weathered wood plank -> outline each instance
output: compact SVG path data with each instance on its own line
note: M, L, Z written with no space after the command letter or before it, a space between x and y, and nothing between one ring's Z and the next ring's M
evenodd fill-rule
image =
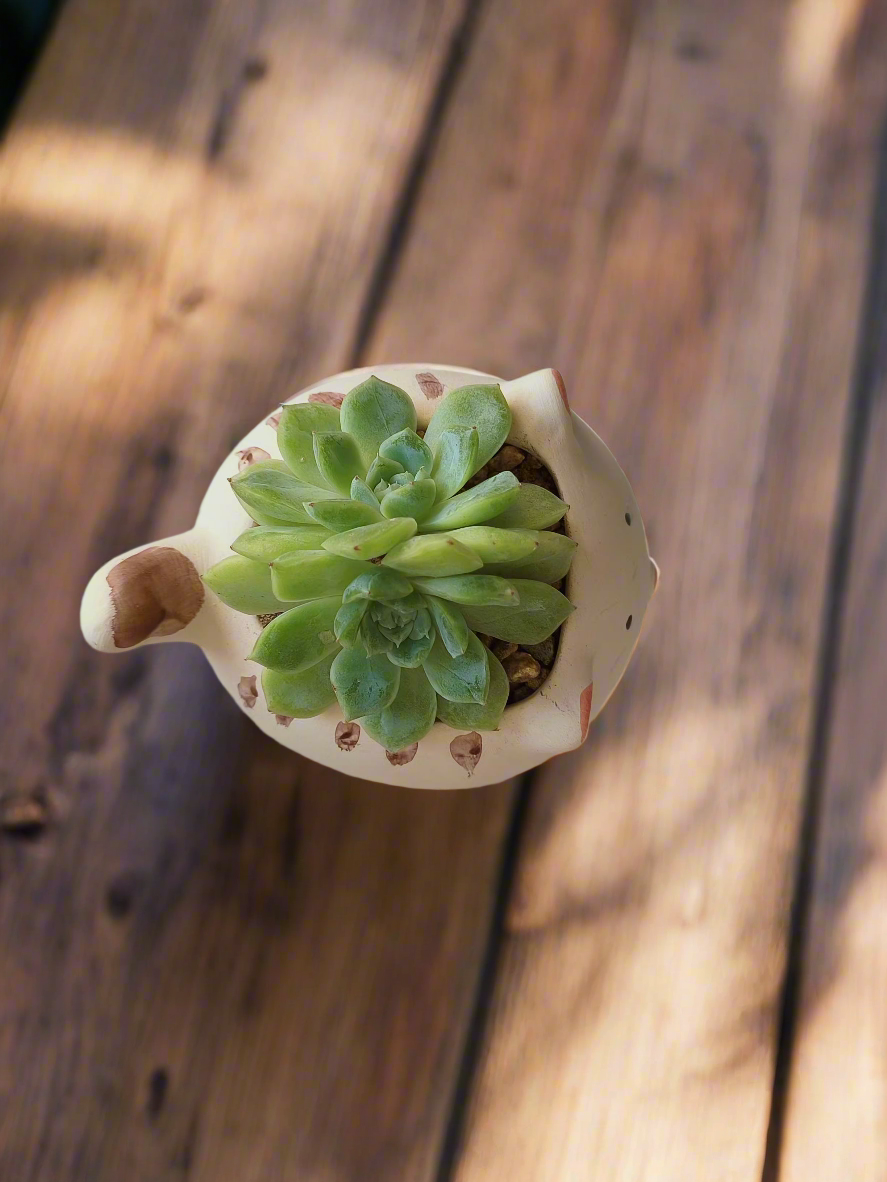
M347 366L374 268L464 6L460 0L350 0L339 4L206 0L190 5L71 0L0 155L0 483L4 508L3 663L13 690L3 695L0 866L0 1177L18 1182L284 1178L432 1178L490 915L511 789L439 796L376 789L290 757L243 722L194 649L172 646L113 661L88 652L77 637L78 595L95 564L132 545L187 527L217 460L260 414L303 382ZM36 843L14 841L15 815L50 818Z
M811 372L817 373L834 308L855 296L858 275L870 264L871 278L861 331L857 379L861 404L857 440L862 456L857 496L848 503L849 564L844 572L838 647L830 675L831 719L823 740L824 764L814 769L821 788L801 974L802 987L796 1004L779 1177L782 1182L883 1182L887 1177L887 928L884 903L887 860L887 736L884 723L887 694L887 413L887 174L884 149L885 113L884 57L887 52L887 15L882 8L880 25L867 28L867 68L847 73L834 95L829 123L834 139L819 174L819 213L829 224L812 278L831 298L817 304L818 319L810 336ZM868 251L858 235L872 183L872 166L878 139L881 153L874 245Z
M698 1177L754 1182L763 1161L795 854L805 782L823 607L861 295L875 146L870 130L883 102L882 6L748 3L735 13L711 3L514 5L492 2L485 10L474 52L435 160L376 350L392 357L416 322L397 316L407 294L435 355L460 354L495 371L537 363L540 350L565 373L574 405L615 449L634 484L664 576L635 665L583 751L543 768L531 802L489 1027L455 1177L462 1182L491 1177L675 1182ZM833 76L849 77L864 72L865 120L848 103L836 126L822 110ZM855 161L855 186L835 210L824 200L848 150ZM552 102L555 137L535 121L539 95ZM453 318L436 315L459 292L471 293ZM596 93L580 87L603 60ZM460 244L454 266L442 263L446 243Z

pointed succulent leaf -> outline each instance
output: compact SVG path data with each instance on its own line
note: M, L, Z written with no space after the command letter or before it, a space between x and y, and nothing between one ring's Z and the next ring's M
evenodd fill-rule
M239 554L224 558L204 573L203 581L227 606L237 611L253 615L284 611L289 605L276 597L272 588L270 567L265 563L256 562Z
M433 625L432 617L429 609L423 606L417 609L415 618L409 635L411 639L417 640L427 636L432 635Z
M508 530L484 525L478 525L458 529L449 534L436 536L448 536L467 546L475 552L485 565L523 560L531 556L538 547L537 534L533 531ZM497 570L489 573L507 574Z
M371 614L367 612L361 625L360 634L360 643L369 655L386 654L392 646L392 640L383 633Z
M328 486L349 497L352 483L355 476L361 476L365 470L356 442L347 432L341 431L315 432L313 439L314 454L318 467Z
M498 385L473 385L454 389L444 397L436 409L425 435L425 442L436 452L438 442L445 431L460 427L476 427L478 434L478 448L473 471L477 471L495 454L506 440L512 424L511 410Z
M500 662L492 653L485 649L486 657L489 670L489 685L486 702L482 705L474 702L464 703L455 703L439 695L437 716L440 721L453 728L461 730L491 731L498 727L508 699L509 689L508 677Z
M352 602L343 604L336 614L334 625L334 631L337 639L343 647L352 648L358 641L362 621L369 605L369 601L365 599L359 599Z
M309 483L325 486L327 482L322 475L315 459L313 437L315 432L339 431L339 412L337 408L325 404L305 402L285 406L281 412L277 433L277 442L284 460L294 475Z
M438 503L447 500L459 491L477 468L477 456L479 445L478 431L476 427L460 426L443 431L437 441L432 474L435 480L437 494L436 499Z
M545 583L534 580L514 579L513 584L519 595L520 601L518 606L506 609L490 605L466 605L463 610L469 626L476 631L504 640L520 644L535 644L547 639L575 609L569 600L553 587Z
M417 668L425 663L434 643L434 633L418 638L408 637L395 646L388 650L387 659L393 663L403 668Z
M260 525L282 526L314 523L303 507L303 502L325 499L335 496L332 491L308 484L296 478L281 460L267 460L252 464L231 480L231 486L240 503Z
M390 704L395 698L400 681L400 669L391 663L384 654L369 655L362 647L356 646L339 652L332 663L330 677L335 693L346 721L380 711Z
M411 484L415 478L412 473L406 472L400 472L391 477L389 484L394 487L402 487Z
M458 656L464 653L468 645L471 633L464 616L460 610L451 603L431 595L425 595L424 598L429 608L437 630L444 645L451 656Z
M434 480L425 479L398 486L392 486L381 500L381 510L384 516L390 518L407 516L421 522L427 515L434 504L435 492Z
M490 677L485 648L476 635L471 632L465 653L455 657L449 654L442 640L438 637L423 666L430 683L440 696L452 702L472 702L483 704L486 700Z
M367 473L366 482L369 487L373 489L381 482L389 483L393 476L403 471L402 465L395 461L377 457L371 464Z
M418 590L463 605L494 605L512 610L519 603L519 596L515 584L498 576L481 574L468 574L458 576L435 578L416 577L411 580ZM475 629L481 631L488 631L484 629Z
M322 543L332 535L329 530L317 525L282 527L258 526L245 530L230 547L236 553L267 565L282 554L300 550L321 548Z
M340 421L342 429L350 434L356 442L364 461L364 468L371 465L384 441L404 429L415 430L417 423L415 407L406 393L399 388L376 377L372 376L346 395L340 410Z
M330 678L330 670L336 654L332 652L317 663L298 673L288 673L264 668L262 675L262 686L268 710L274 714L294 718L309 718L319 714L335 703L336 697Z
M512 472L505 471L488 478L474 487L456 495L448 501L438 505L433 512L422 524L423 531L442 531L471 526L495 517L516 499L521 484Z
M416 432L407 428L385 440L379 447L380 458L395 460L410 473L416 475L422 467L430 468L433 460L430 448Z
M330 553L322 550L302 551L283 555L272 563L271 570L272 587L276 596L285 601L303 601L320 597L341 594L357 576L365 570L371 569L370 564Z
M322 544L325 550L347 557L362 559L371 559L384 554L392 548L412 537L416 530L416 521L411 518L394 518L355 528L329 537Z
M377 508L356 500L334 499L306 502L304 507L311 520L336 533L381 521L383 517Z
M519 488L518 493L514 501L495 517L487 521L488 525L506 528L521 528L543 530L559 521L570 507L553 493L537 485L522 483Z
M555 583L565 576L569 571L577 543L565 535L544 531L525 531L509 530L504 532L511 536L522 535L534 538L536 542L535 549L528 556L508 561L496 561L485 567L491 573L496 573L506 577L514 576L520 578L538 580L548 583Z
M272 621L262 630L249 659L270 668L283 672L297 673L312 666L336 650L338 646L333 628L335 617L341 602L339 596L314 600L289 609Z
M347 604L359 599L367 599L375 601L388 601L401 599L412 593L412 585L403 575L382 566L370 564L370 569L359 574L346 588L342 596L342 602Z
M481 558L466 546L447 535L430 534L413 537L393 547L383 559L382 564L410 576L446 576L466 573L479 569L483 564Z
M434 723L437 707L437 697L423 670L403 668L398 692L392 703L383 710L362 719L361 723L369 736L388 750L393 752L402 750L421 740L431 729Z
M355 477L352 482L350 492L350 496L352 500L366 504L378 511L380 506L378 499L367 483L359 477Z

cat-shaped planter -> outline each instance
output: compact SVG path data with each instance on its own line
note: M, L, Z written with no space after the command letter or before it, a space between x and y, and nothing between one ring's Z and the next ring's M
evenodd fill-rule
M279 743L314 760L364 779L419 788L461 788L503 781L584 742L589 726L620 681L636 643L659 573L649 554L640 512L628 482L609 450L581 418L570 411L563 381L555 370L544 370L510 382L459 367L400 364L354 370L322 380L288 401L340 403L341 397L372 374L405 390L415 405L420 429L427 426L443 394L471 383L499 384L514 417L508 441L541 459L555 477L561 497L570 505L564 524L577 546L565 591L576 609L562 626L557 656L548 678L532 696L506 708L496 731L457 731L438 721L416 747L392 754L370 739L356 722L346 722L337 704L311 719L289 719L269 712L262 693L261 667L247 659L264 625L260 618L233 611L206 588L200 576L229 554L231 543L252 521L231 490L229 479L256 459L279 458L274 415L250 431L223 463L208 487L193 530L138 548L107 563L90 579L81 606L83 636L98 651L112 653L170 640L189 641L201 647L223 685L253 721Z

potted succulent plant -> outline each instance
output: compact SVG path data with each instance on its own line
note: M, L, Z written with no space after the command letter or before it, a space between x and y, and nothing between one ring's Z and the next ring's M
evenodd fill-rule
M561 376L549 369L512 382L453 367L398 365L336 375L297 395L244 439L212 480L193 530L114 559L94 575L84 595L81 617L84 634L92 646L109 653L171 638L200 644L225 687L266 732L293 750L368 779L434 789L500 781L578 744L617 683L632 653L657 576L632 491L611 454L583 421L570 412Z

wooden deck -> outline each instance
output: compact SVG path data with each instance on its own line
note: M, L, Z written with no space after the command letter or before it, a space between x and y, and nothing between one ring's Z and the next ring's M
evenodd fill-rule
M2 726L0 745L0 1181L21 1182L882 1182L887 1180L887 491L887 0L180 0L69 0L0 150L0 406ZM208 478L238 435L298 386L356 363L446 360L508 375L557 364L577 407L624 462L664 575L631 670L583 748L518 783L458 794L415 793L348 780L274 746L240 717L196 650L174 645L111 660L89 652L78 637L79 592L96 565L130 546L189 526Z

